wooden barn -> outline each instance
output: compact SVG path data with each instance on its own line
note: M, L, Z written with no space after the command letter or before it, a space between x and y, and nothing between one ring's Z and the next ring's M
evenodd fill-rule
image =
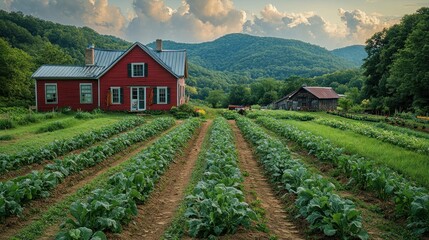
M297 90L289 94L273 103L275 109L297 110L312 111L318 111L335 110L337 106L339 95L330 87L302 87Z
M92 46L85 50L85 66L42 65L32 76L36 81L36 106L38 111L45 111L65 107L70 107L74 110L79 109L88 111L98 108L108 111L131 111L135 112L147 110L169 110L174 106L179 106L185 102L185 80L187 76L187 58L185 50L162 50L162 41L157 39L157 46L155 50L137 42L124 51L97 49Z

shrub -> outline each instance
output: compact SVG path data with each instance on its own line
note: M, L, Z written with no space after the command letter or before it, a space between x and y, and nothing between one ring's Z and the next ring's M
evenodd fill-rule
M11 135L1 135L0 137L0 141L8 141L13 139L13 136Z
M14 127L13 124L12 120L8 119L0 119L0 129L10 129Z
M95 117L95 116L88 112L86 112L78 111L75 116L76 119L91 119Z
M59 121L55 122L54 122L40 128L35 132L37 133L52 132L58 130L66 128L66 126L61 122L57 122Z

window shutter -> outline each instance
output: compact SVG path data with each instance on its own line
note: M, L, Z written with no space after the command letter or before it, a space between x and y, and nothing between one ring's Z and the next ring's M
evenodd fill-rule
M128 77L132 77L132 64L130 63L127 65L128 69Z
M156 86L153 90L153 103L156 104L157 104L157 90Z
M148 77L148 65L146 62L144 65L144 77Z
M123 104L124 102L124 89L122 88L120 88L120 103Z
M166 95L167 98L167 104L170 104L170 88L167 88L167 94L166 92L167 96Z

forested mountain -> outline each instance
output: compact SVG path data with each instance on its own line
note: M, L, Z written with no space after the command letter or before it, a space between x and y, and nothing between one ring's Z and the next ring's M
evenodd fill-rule
M35 58L36 65L45 64L61 64L66 63L79 64L83 64L84 60L84 49L90 44L95 44L98 48L115 49L126 49L131 44L114 36L101 35L87 27L82 27L68 26L39 19L29 15L24 15L19 12L13 12L9 13L0 9L0 37L4 39L13 47L23 50Z
M364 60L368 55L365 51L365 46L363 45L351 45L353 46L349 46L332 50L331 53L337 56L345 59L355 64L355 66L359 67L363 64Z
M353 63L338 57L321 47L296 40L292 40L270 37L260 37L243 34L229 34L213 41L196 44L187 44L168 41L163 42L164 48L169 49L187 49L190 61L203 67L219 71L238 72L247 75L251 78L268 77L283 79L293 76L311 77L333 72L338 70L347 69L355 67ZM154 42L148 45L154 47Z
M384 112L403 111L407 111L411 110L422 114L429 113L429 8L425 7L420 9L414 14L404 16L400 23L373 35L367 42L365 49L369 56L363 65L366 80L363 90L363 97L370 99L370 106L375 110L379 110Z

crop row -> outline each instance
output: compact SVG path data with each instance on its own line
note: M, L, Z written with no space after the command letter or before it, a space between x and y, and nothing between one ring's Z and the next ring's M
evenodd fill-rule
M25 150L17 154L8 155L6 154L0 154L0 173L16 169L21 166L40 162L44 160L51 160L74 150L86 147L98 142L106 139L114 135L145 123L143 119L138 117L133 117L131 118L125 118L116 123L98 130L88 132L77 135L69 139L56 140L49 144L38 149Z
M394 211L400 216L408 216L408 227L412 229L414 233L419 234L429 231L429 196L427 190L416 186L392 170L384 166L377 166L372 162L356 156L351 156L344 154L342 149L335 146L328 140L322 137L313 134L307 131L302 131L284 122L279 122L271 118L258 118L257 122L280 135L295 142L316 156L319 160L333 163L339 169L348 177L351 178L350 183L355 185L365 190L370 190L376 193L382 199L390 199L394 201L396 206Z
M281 185L286 190L297 195L295 204L299 212L299 216L303 217L309 222L311 230L318 229L328 236L338 236L344 239L351 237L363 239L367 239L368 235L362 226L362 219L361 214L355 207L352 201L344 199L334 193L335 186L318 174L309 171L301 161L292 158L289 149L282 144L278 139L271 137L266 133L257 125L250 120L245 118L238 118L237 123L247 140L251 142L256 148L259 158L267 173L271 177L272 181Z
M250 227L252 219L256 221L256 215L244 200L244 196L240 188L243 180L237 164L238 158L234 142L234 138L230 127L224 118L218 118L214 120L210 133L208 150L204 153L206 165L202 179L195 186L191 194L186 197L187 208L185 214L187 221L189 235L193 237L201 237L206 238L211 235L217 236L228 233L235 233L239 226Z
M68 176L84 169L95 165L103 161L109 157L125 149L133 144L146 140L151 137L156 135L172 126L176 121L172 118L159 118L146 125L137 128L130 132L122 134L108 141L101 145L92 147L85 151L79 154L75 154L68 156L62 160L58 159L51 164L48 164L43 171L33 171L32 173L4 182L0 182L0 217L6 217L10 215L21 215L23 208L23 204L34 199L49 196L49 192L53 189Z
M159 139L149 147L128 161L122 170L108 178L106 185L93 191L86 200L80 200L71 204L70 210L72 218L67 219L65 229L57 235L56 239L90 239L92 233L99 237L104 235L102 231L120 232L122 229L122 224L128 223L133 215L137 215L137 204L142 203L147 199L155 184L181 149L185 146L196 130L200 125L200 120L195 118L187 121Z
M429 153L429 142L422 139L419 139L405 134L384 130L374 127L370 125L358 123L347 123L342 121L323 119L318 119L314 122L328 126L339 129L344 130L349 130L362 135L373 138L402 147L407 149L414 150L425 153Z
M392 125L390 125L386 123L381 122L374 125L375 127L394 132L397 132L402 133L407 135L412 136L419 138L423 138L424 139L429 140L429 134L428 134L424 132L417 131L407 128L400 127Z
M293 111L274 110L262 110L264 111L258 110L249 112L246 116L249 118L254 119L258 117L264 116L271 117L278 119L289 119L303 121L310 121L316 118L312 115Z

